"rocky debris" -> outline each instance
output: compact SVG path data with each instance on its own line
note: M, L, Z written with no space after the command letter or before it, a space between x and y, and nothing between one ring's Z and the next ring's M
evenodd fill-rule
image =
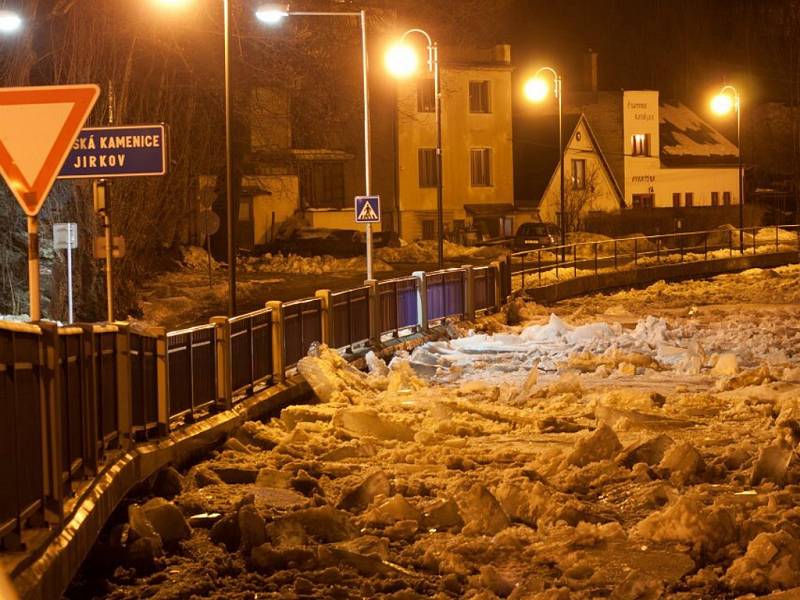
M194 487L201 488L211 485L223 484L224 483L218 475L206 465L197 465L190 470L187 478L193 483Z
M143 508L137 504L132 504L128 506L128 524L131 532L135 538L144 538L153 540L160 549L162 542L161 537L153 525L148 518Z
M666 452L675 442L667 435L662 434L655 437L639 443L633 444L624 449L617 457L617 462L628 468L632 468L634 464L643 463L649 466L654 466L661 462Z
M582 437L577 441L572 451L565 460L565 464L582 467L593 462L609 459L616 455L622 447L617 436L611 428L607 424L602 424L589 434Z
M270 450L280 443L282 435L273 428L268 427L259 422L252 421L248 421L234 431L232 437L240 442L245 446L252 446L264 450Z
M467 535L494 535L511 525L508 517L495 497L485 486L475 483L467 493L457 499L460 513L465 523L462 532Z
M294 520L284 519L278 519L267 525L266 530L267 537L273 546L278 547L296 547L308 545L308 536L302 524Z
M192 528L198 527L200 528L209 529L222 518L222 514L214 512L210 513L206 512L194 514L187 518L187 521Z
M333 419L333 424L358 436L374 437L379 439L388 440L413 441L415 431L406 424L394 421L379 413L373 408L353 406L339 409Z
M230 437L224 444L223 449L244 454L252 454L253 452L238 439L234 437Z
M774 533L760 533L748 544L746 554L734 561L723 577L723 581L733 589L742 592L765 592L777 589L787 589L800 586L800 540L785 531L778 531Z
M675 482L682 485L693 480L704 471L705 467L704 459L691 443L686 442L674 445L669 448L657 467L667 472L670 479Z
M390 481L382 469L378 469L369 473L363 480L356 484L344 488L337 504L337 508L348 510L354 510L359 511L365 508L379 495L390 496L392 490Z
M457 503L452 499L445 500L440 498L425 509L423 523L425 528L429 530L447 530L451 528L455 528L460 529L465 524L459 512Z
M210 531L210 538L213 544L223 544L229 552L234 552L239 548L241 541L241 533L239 525L238 513L233 513L225 516L214 524Z
M422 520L422 515L419 510L409 503L407 499L399 494L395 494L394 496L374 506L364 513L363 518L365 523L375 526L388 526L400 521L412 520L418 523Z
M341 461L352 458L370 458L375 456L377 449L375 445L366 440L351 440L346 443L325 453L320 456L320 460L325 461Z
M336 412L337 407L327 404L317 404L315 405L295 405L284 408L281 412L280 418L290 432L300 423L327 423L331 421Z
M716 361L711 370L711 374L718 377L727 376L733 376L739 373L738 359L735 353L723 353L718 356Z
M274 548L268 543L267 543L252 549L250 556L251 564L257 569L262 571L271 572L292 567L296 569L306 569L311 568L316 560L316 554L311 548L305 547L290 547Z
M239 508L237 517L240 536L241 547L246 551L266 543L267 539L266 529L264 520L260 515L254 505L247 504Z
M595 415L598 421L606 424L616 430L627 430L640 429L661 430L691 427L695 424L690 421L674 419L661 415L646 413L640 411L620 409L602 405L595 408Z
M336 509L327 505L297 511L275 520L278 522L289 522L298 524L309 535L319 539L324 542L339 542L352 538L356 531L350 520L348 513Z
M244 484L255 483L260 470L255 467L220 463L210 464L210 469L214 472L221 481L227 484Z
M384 529L384 533L391 541L412 540L420 529L419 524L416 520L400 520L389 526Z
M320 496L324 496L324 492L316 478L312 477L309 473L302 469L300 469L295 477L290 480L291 487L305 496L312 496L316 494Z
M153 493L157 496L169 499L173 498L181 493L183 485L182 476L175 468L168 466L157 473L153 486Z
M146 518L152 525L154 529L158 534L165 545L170 545L187 538L191 536L191 529L182 512L173 504L162 498L153 498L147 502L142 506L142 510Z
M267 513L278 511L287 511L295 509L308 507L311 503L310 499L295 490L289 489L265 487L254 487L252 492L254 497L254 502L258 510Z
M750 485L756 485L764 481L770 481L780 486L787 484L787 475L789 468L794 456L793 450L784 443L780 442L778 443L764 447L760 452L754 465L750 480Z
M258 473L255 482L256 486L284 489L290 489L291 487L292 474L291 473L270 468L261 468Z

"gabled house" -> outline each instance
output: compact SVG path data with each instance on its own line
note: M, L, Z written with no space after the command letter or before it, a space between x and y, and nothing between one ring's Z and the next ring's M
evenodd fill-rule
M568 230L580 229L582 219L591 212L620 212L625 206L621 190L591 127L584 114L568 114L563 117L564 176L565 188L564 204ZM560 194L561 180L557 121L552 115L547 115L526 119L524 127L515 138L515 186L518 192L519 206L536 208L541 221L560 224L561 198Z

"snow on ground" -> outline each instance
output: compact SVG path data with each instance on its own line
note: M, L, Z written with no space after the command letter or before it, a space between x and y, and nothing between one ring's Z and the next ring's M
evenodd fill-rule
M376 257L389 263L435 263L438 259L438 246L436 241L429 240L404 243L399 247L383 247L375 250ZM483 246L465 246L445 240L443 244L444 256L446 260L478 258L484 258L488 261L503 256L509 252L509 248L503 245Z
M288 407L267 423L248 422L236 431L217 453L182 474L166 471L151 492L165 497L128 507L129 521L106 534L69 597L83 598L101 562L107 575L99 588L107 598L293 598L656 599L727 599L800 588L800 324L800 265L673 284L660 282L645 289L571 300L549 308L515 302L506 313L474 325L456 325L454 338L428 342L409 354L398 353L389 364L369 355L370 373L359 372L327 348L301 362L301 371L321 399L318 404Z

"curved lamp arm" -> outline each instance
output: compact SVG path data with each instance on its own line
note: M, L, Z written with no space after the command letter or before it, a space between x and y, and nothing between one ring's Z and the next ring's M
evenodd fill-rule
M434 71L434 66L436 49L436 45L432 40L431 36L424 30L417 28L412 28L403 33L400 39L403 43L409 35L417 33L425 37L427 44L428 58L427 63L429 72Z
M734 106L736 111L738 112L740 107L740 96L738 91L736 87L732 85L728 84L722 87L718 95L723 95L729 93L733 96L734 100Z
M551 74L553 78L554 82L554 94L557 98L561 98L561 90L562 80L560 76L554 68L547 66L545 66L538 69L534 75L533 79L537 79L542 72L547 72Z

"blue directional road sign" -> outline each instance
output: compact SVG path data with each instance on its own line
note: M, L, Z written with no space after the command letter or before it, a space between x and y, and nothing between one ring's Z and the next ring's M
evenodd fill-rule
M358 223L376 223L380 222L380 196L357 196L355 199L355 221Z
M81 131L61 169L58 178L102 178L159 175L165 175L167 168L166 127L162 125L115 126L92 128L85 128Z

